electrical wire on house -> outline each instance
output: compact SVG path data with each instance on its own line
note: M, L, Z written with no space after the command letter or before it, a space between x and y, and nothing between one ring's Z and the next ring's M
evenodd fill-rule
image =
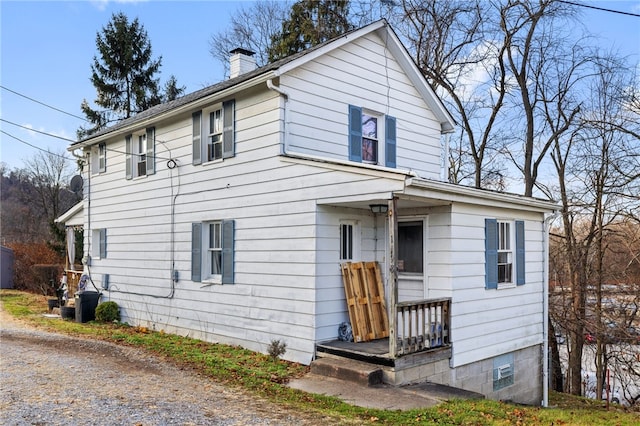
M170 268L169 272L170 288L169 294L165 295L157 295L145 293L121 290L117 284L110 284L108 289L109 295L112 291L123 294L155 298L160 299L172 299L175 294L175 285L178 280L177 271L175 268L175 203L180 191L180 183L179 166L177 160L173 158L171 151L167 145L167 142L156 138L155 141L163 145L170 157L166 158L155 156L156 159L162 159L167 160L167 166L170 176L170 245L171 249ZM174 178L173 173L175 169L178 180L178 189L174 196ZM92 283L90 266L87 264L87 270L89 274L89 278ZM121 151L107 149L107 151L123 153ZM89 179L91 175L91 171L89 169ZM90 204L90 195L89 198L89 206Z
M105 148L106 151L125 155L130 154L132 154L124 151L119 150L111 148ZM174 158L168 157L163 157L156 155L155 155L151 157L157 160L172 161L173 159ZM156 139L157 142L163 142L157 139Z

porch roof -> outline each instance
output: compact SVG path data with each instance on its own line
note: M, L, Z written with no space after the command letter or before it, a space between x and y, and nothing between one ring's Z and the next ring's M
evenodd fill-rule
M62 223L66 226L80 226L84 225L83 205L85 204L81 201L73 206L63 214L54 220L56 224L57 223Z
M414 177L406 177L404 189L387 192L370 192L361 194L330 198L318 200L318 205L327 205L340 206L368 210L372 204L386 204L392 197L397 197L397 209L405 209L444 206L456 203L462 203L482 206L506 208L544 213L550 213L559 209L558 205L553 201L513 194L481 189L432 180Z

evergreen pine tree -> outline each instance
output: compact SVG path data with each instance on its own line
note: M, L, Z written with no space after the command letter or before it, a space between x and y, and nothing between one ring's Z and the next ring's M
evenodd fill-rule
M111 20L96 36L97 55L93 59L91 81L96 89L97 96L94 102L100 109L93 109L85 99L80 106L92 126L82 127L78 130L78 138L85 137L113 123L130 117L161 102L174 99L184 91L185 87L178 87L176 79L172 76L166 86L167 93L162 94L159 79L155 77L161 66L162 57L153 60L151 45L146 31L137 18L130 22L125 14L121 12L112 15Z
M353 28L348 18L349 12L349 0L300 0L293 5L289 18L282 23L282 32L272 37L269 53L269 61L272 62L309 48L343 34Z

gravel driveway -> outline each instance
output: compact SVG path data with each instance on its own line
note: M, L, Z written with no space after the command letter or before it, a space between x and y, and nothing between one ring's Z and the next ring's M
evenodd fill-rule
M68 337L27 328L0 309L0 425L263 425L320 425L329 422L315 414L290 411L232 388L227 388L193 372L182 370L161 359L139 350L93 340Z

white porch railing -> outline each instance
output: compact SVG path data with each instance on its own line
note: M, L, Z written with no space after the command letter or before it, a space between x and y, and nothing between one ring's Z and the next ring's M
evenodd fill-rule
M397 318L396 325L395 351L395 355L404 355L428 349L449 345L450 315L450 298L401 302L396 305Z

